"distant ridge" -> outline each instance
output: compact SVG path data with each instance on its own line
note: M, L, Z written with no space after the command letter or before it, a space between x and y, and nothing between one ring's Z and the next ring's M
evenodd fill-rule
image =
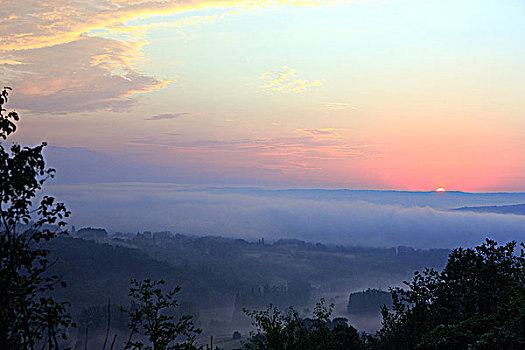
M381 190L373 189L355 189L337 188L333 189L315 188L283 188L277 189L249 186L209 186L197 189L193 188L192 191L197 191L242 192L254 192L279 193L314 193L318 192L331 193L373 193L380 194L384 193L403 194L408 194L439 195L441 196L449 194L470 195L478 196L517 195L525 195L525 191L517 192L508 192L504 191L496 192L469 192L457 190L447 190L442 193L438 193L434 190L421 191L413 190L401 190L385 189Z
M451 210L460 211L467 211L485 213L511 214L520 215L525 215L525 204L518 204L514 205L489 206L466 207L456 208Z

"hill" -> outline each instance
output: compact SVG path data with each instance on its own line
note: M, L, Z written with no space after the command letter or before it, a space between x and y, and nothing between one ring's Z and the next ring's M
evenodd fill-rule
M487 213L508 214L521 215L525 215L525 204L518 204L514 205L510 205L490 206L463 207L454 209L452 210L459 211L467 211L481 213Z
M439 268L444 265L449 251L444 249L421 250L403 246L390 248L375 248L327 245L297 240L282 240L272 243L261 241L251 242L244 240L219 237L198 237L162 232L154 233L147 232L139 234L124 234L119 237L111 236L104 240L88 240L72 237L56 239L47 244L56 262L51 272L63 276L69 287L58 291L58 298L71 301L73 315L78 315L82 310L91 307L104 307L110 298L112 304L127 305L130 279L165 279L169 288L179 284L183 289L178 298L186 311L198 317L201 328L230 332L250 324L240 311L243 307L256 308L272 303L276 305L287 306L291 303L305 311L323 296L340 305L336 312L346 315L346 303L349 292L369 288L386 288L392 285L399 285L416 270L426 266Z

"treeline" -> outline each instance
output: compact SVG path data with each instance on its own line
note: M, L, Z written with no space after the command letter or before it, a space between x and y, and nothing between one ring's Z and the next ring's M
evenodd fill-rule
M106 305L108 297L120 304L127 302L127 291L130 279L164 279L171 288L176 284L182 286L181 300L197 305L194 309L230 306L238 294L238 309L245 307L259 307L272 303L281 307L291 304L298 306L311 304L319 293L335 290L340 291L357 288L372 283L386 288L393 280L401 281L409 277L412 272L425 266L440 268L444 265L448 250L417 250L405 248L376 248L328 246L297 241L280 241L273 243L254 242L217 237L196 237L166 232L148 232L99 238L93 234L102 230L86 228L75 231L75 237L80 235L85 238L61 237L48 242L43 246L51 252L51 257L55 262L49 273L62 276L68 284L68 290L57 290L57 296L71 301L75 316L84 307Z
M263 286L252 287L251 292L244 293L238 292L235 299L235 310L239 311L245 308L260 308L270 304L274 304L279 307L298 306L307 305L310 300L312 289L312 287L309 282L297 279L288 282L287 285L277 285L271 286L267 284Z
M392 293L376 289L370 289L370 288L365 291L350 293L346 311L350 314L379 314L383 306L390 308L392 307L392 299L391 294Z

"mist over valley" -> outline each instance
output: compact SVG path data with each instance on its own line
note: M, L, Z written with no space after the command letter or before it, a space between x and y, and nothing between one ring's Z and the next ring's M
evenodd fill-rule
M525 193L493 193L372 191L302 189L286 190L267 190L255 188L199 188L168 184L122 183L120 184L64 185L49 187L50 192L66 200L73 210L71 224L78 226L98 226L107 228L110 232L163 231L167 231L193 235L212 235L256 240L262 238L273 241L283 238L294 238L307 241L360 246L387 247L405 245L417 248L452 248L459 245L472 246L480 243L488 236L504 243L510 240L522 240L525 235L525 217L521 216L486 212L482 213L450 210L463 206L480 206L525 203ZM140 221L132 220L139 217Z

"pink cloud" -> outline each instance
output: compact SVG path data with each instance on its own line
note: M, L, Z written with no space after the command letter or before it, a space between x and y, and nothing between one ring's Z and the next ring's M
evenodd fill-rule
M110 39L95 37L87 37L76 41L54 47L11 52L12 60L24 62L14 67L7 65L8 69L17 70L10 84L16 92L13 96L12 105L16 108L39 112L59 113L91 111L101 109L118 110L132 105L137 100L131 96L136 93L147 92L165 86L168 80L145 75L135 70L129 62L131 58L136 56L139 48L134 45Z
M337 0L283 0L261 1L223 0L107 0L72 1L68 0L10 0L2 3L2 11L0 18L0 48L7 51L23 49L32 49L59 45L75 41L92 30L103 29L121 28L130 20L152 16L170 15L174 12L181 12L208 8L212 7L223 8L234 7L247 9L274 6L317 6L337 3Z
M215 7L223 9L234 7L247 9L272 6L316 6L332 3L336 1L304 0L291 1L287 0L259 1L222 0L93 0L81 1L59 0L9 0L2 3L0 17L0 73L7 79L6 83L16 89L13 101L18 107L33 111L61 113L99 110L103 109L118 110L133 104L136 100L132 95L164 87L170 80L146 75L133 68L133 62L142 56L142 47L145 43L142 35L147 26L128 26L128 21L140 18L169 15L174 13ZM318 83L298 80L281 87L286 90L300 91ZM98 31L123 34L127 42L91 36ZM213 16L194 16L180 21L180 25L191 24L215 19Z

